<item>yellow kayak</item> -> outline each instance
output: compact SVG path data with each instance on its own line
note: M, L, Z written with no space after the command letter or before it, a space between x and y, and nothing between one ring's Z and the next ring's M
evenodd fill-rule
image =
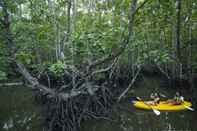
M160 101L159 104L156 105L148 104L149 103L152 101L133 101L134 106L137 108L143 109L150 110L154 109L162 111L178 111L187 109L191 107L192 106L191 102L185 101L180 104L175 104L169 103L166 101Z

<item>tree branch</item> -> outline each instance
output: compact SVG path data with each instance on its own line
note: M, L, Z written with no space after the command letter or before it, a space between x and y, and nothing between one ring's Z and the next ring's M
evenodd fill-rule
M107 61L114 59L123 53L126 47L128 46L130 39L132 36L133 29L134 17L136 13L136 10L137 0L132 0L132 3L130 7L129 23L128 28L128 35L123 41L121 46L117 52L113 52L108 56L106 56L102 58L95 61L89 65L89 68L92 68L98 65L106 62Z
M140 4L138 8L137 8L135 13L136 13L143 7L144 7L147 2L149 2L149 0L145 0L141 5Z
M19 71L25 79L26 80L30 83L31 88L40 90L46 94L47 94L51 97L57 97L61 99L66 100L71 97L74 97L85 92L77 91L79 92L73 91L72 91L68 93L57 93L54 89L48 88L49 87L43 85L39 83L37 79L32 76L23 64L18 61L17 61L15 52L14 51L15 47L16 49L16 45L12 36L12 34L10 28L9 14L8 13L7 6L3 5L3 6L1 5L4 4L4 1L0 1L1 6L3 7L4 15L4 18L3 23L4 21L3 28L5 33L5 37L4 35L6 42L5 40L6 45L10 52L10 55L12 59L16 65Z
M170 79L170 77L167 72L166 72L162 69L163 68L159 66L159 65L155 63L155 64L161 72L162 73L169 79Z
M120 96L119 96L117 101L118 101L119 103L122 98L122 97L126 96L125 95L129 90L132 86L136 80L138 75L141 70L141 67L139 67L136 74L135 75L128 87L122 92Z
M117 57L114 61L109 67L102 69L92 72L91 76L92 76L98 73L102 73L107 71L111 69L115 64L118 60L118 59Z
M8 87L13 86L21 86L25 84L22 82L12 82L10 83L0 83L0 87L7 87L10 86Z

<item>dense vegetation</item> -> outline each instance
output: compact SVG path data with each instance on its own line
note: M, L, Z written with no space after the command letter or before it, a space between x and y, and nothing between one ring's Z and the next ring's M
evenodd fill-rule
M113 96L113 89L107 87L112 86L121 77L129 88L118 94L118 102L124 96L135 81L141 70L156 70L170 80L187 80L192 90L196 90L193 86L193 81L197 72L197 56L196 52L197 48L195 44L197 33L196 26L197 11L196 13L197 4L195 0L102 0L5 0L0 0L0 49L0 81L4 82L17 77L20 73L29 83L33 89L39 89L42 95L46 96L50 104L44 103L49 106L58 103L58 107L51 106L51 111L57 110L62 113L59 113L49 120L49 129L61 128L63 130L77 130L80 125L80 121L85 119L90 116L96 118L95 111L100 115L107 114L106 111L117 94ZM82 103L86 103L83 109L78 110ZM70 122L66 122L64 117L70 118ZM93 100L88 97L97 96ZM76 115L71 117L70 112ZM89 95L86 99L84 95ZM61 102L55 100L58 98ZM65 107L68 110L64 111Z

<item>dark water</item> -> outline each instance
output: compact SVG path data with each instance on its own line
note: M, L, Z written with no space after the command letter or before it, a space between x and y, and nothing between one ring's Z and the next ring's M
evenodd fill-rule
M95 120L87 121L82 124L82 131L197 131L197 112L195 111L193 112L188 110L184 111L176 112L162 112L159 116L155 115L153 111L136 110L128 100L121 103L114 105L113 110L112 118L109 120L108 118L104 119ZM8 87L6 88L0 88L0 131L43 131L43 120L41 112L39 105L34 102L34 98L30 89L23 87ZM146 76L140 84L128 93L128 98L130 98L133 92L138 96L144 99L148 98L151 92L157 91L163 94L168 98L172 97L175 92L175 90L159 88L159 78L147 78ZM186 99L190 97L189 94L185 94Z
M41 111L38 105L35 103L33 95L30 89L26 87L1 87L0 90L0 131L42 131L42 126L43 120L41 116Z
M133 109L131 106L125 104L124 107L126 109L117 109L111 121L107 120L97 120L91 121L84 123L83 130L84 131L197 131L197 122L196 117L197 113L189 111L173 112L161 112L161 115L157 116L151 111L145 111Z
M114 106L114 112L112 116L112 120L111 121L107 120L97 120L85 122L83 126L83 130L81 131L197 131L197 112L195 111L190 111L188 110L176 112L161 112L161 115L157 116L153 111L147 111L135 109L129 101L129 98L127 101ZM169 89L163 88L159 88L160 78L149 78L145 77L141 83L136 87L135 86L134 92L136 96L140 96L144 99L150 98L149 97L150 93L153 92L159 92L167 97L162 99L172 98L176 90ZM191 95L186 93L184 96L185 96L187 100L190 96ZM128 93L128 99L129 97L130 93Z

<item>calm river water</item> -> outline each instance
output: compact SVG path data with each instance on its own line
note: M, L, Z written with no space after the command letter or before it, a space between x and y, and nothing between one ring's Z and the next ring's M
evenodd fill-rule
M193 112L188 110L177 112L161 112L161 115L158 116L153 113L153 111L148 111L138 110L133 107L129 100L130 96L133 91L137 96L140 96L145 99L149 97L150 93L155 91L159 92L163 94L169 98L173 96L175 92L175 90L159 88L159 79L155 78L148 78L146 77L136 88L128 94L128 100L119 104L115 105L114 104L112 118L109 120L103 120L105 119L87 121L83 123L82 127L82 131L197 131L197 112L195 111ZM43 131L43 119L41 114L41 110L38 104L35 103L33 96L29 88L21 87L10 87L4 88L0 88L0 131ZM185 94L186 99L189 98L189 94Z
M149 111L139 110L134 108L129 100L130 97L132 96L131 93L128 93L128 99L127 101L114 106L114 110L111 121L107 120L99 120L89 121L85 123L84 123L82 131L197 131L197 112L195 111L190 111L188 110L176 112L161 112L161 115L157 116L153 111ZM175 89L166 89L165 87L161 88L159 88L160 84L160 78L151 78L145 77L141 83L133 90L136 96L139 96L145 99L149 98L149 95L153 92L158 92L164 95L168 98L172 98L176 91ZM190 94L186 93L184 95L187 100L190 96ZM165 99L167 98L162 98Z

